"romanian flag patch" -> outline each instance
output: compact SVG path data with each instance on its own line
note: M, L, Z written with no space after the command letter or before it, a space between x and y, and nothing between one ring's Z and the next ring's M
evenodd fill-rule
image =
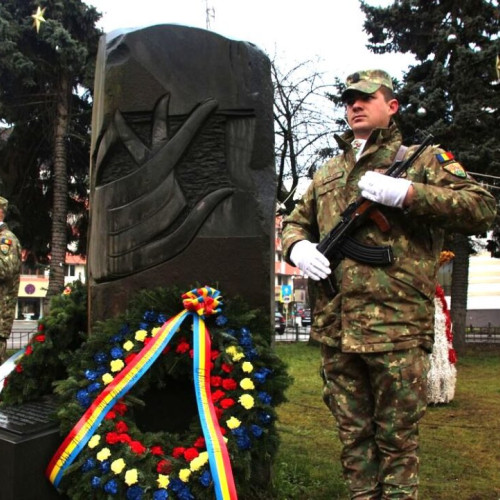
M445 163L449 161L454 160L454 155L450 152L444 152L446 153L436 154L436 157L440 164L441 163Z
M12 246L12 239L4 237L3 236L0 240L0 250L2 254L7 255L8 255L10 251L10 247Z
M453 154L450 152L444 152L446 153L435 154L438 161L442 166L443 169L455 176L461 178L466 178L467 174L463 167L459 163L455 161Z

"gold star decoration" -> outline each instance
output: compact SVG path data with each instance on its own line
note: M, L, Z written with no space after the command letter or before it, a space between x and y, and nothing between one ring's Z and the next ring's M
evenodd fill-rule
M40 5L39 7L38 5L36 13L31 15L34 21L33 20L33 25L36 29L37 33L39 32L39 29L42 22L45 22L44 15L46 8L41 9Z

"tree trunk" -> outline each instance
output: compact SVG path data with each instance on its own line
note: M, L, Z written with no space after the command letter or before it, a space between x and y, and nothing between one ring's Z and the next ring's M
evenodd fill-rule
M453 241L453 251L455 255L453 262L452 280L451 287L451 304L450 311L453 328L453 341L454 347L458 353L464 352L465 346L466 315L467 307L468 283L469 257L469 244L467 236L455 233Z
M61 292L64 286L65 264L65 259L67 247L67 200L68 192L66 139L69 125L69 112L71 89L67 75L61 75L60 87L57 98L56 117L54 135L53 193L51 254L49 282L47 297L49 298Z

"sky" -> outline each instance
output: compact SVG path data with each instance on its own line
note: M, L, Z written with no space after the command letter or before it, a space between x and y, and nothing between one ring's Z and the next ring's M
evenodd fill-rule
M367 37L362 28L364 16L360 9L358 0L309 0L303 1L275 0L84 0L103 14L99 26L107 33L117 29L149 26L157 24L178 24L206 29L208 24L209 29L230 39L251 42L277 61L279 69L284 72L305 61L314 61L318 72L323 74L324 83L333 83L334 76L343 79L351 73L365 68L383 68L399 80L413 61L412 56L399 54L374 55L366 47ZM369 5L384 6L391 4L393 0L368 0Z

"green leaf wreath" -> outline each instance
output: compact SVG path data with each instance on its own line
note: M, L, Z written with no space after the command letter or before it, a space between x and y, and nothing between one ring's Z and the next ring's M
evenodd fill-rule
M214 499L213 485L204 438L198 417L193 385L192 354L192 322L184 322L168 346L135 386L108 412L93 436L65 472L58 488L72 499L179 499ZM241 298L225 299L223 313L205 320L212 339L210 384L212 399L221 430L225 437L239 498L261 498L264 493L258 489L270 486L261 476L272 461L278 446L275 406L285 401L284 392L290 382L285 366L269 346L270 328L268 319L257 310L250 309ZM58 418L62 434L67 435L107 382L133 359L166 320L181 310L181 290L175 287L141 291L123 315L98 324L88 339L75 351L60 355L53 351L61 378L52 380L59 402ZM31 352L18 363L23 369L12 373L5 389L4 401L20 401L14 394L19 393L18 380L34 370L36 353L44 351L41 345L67 346L81 336L57 330L53 325L54 308L44 323L44 342L33 340ZM53 336L68 335L65 343L53 340ZM70 309L71 293L62 299ZM68 321L69 314L60 316L61 321ZM80 286L75 293L83 292ZM33 396L24 393L22 398Z

